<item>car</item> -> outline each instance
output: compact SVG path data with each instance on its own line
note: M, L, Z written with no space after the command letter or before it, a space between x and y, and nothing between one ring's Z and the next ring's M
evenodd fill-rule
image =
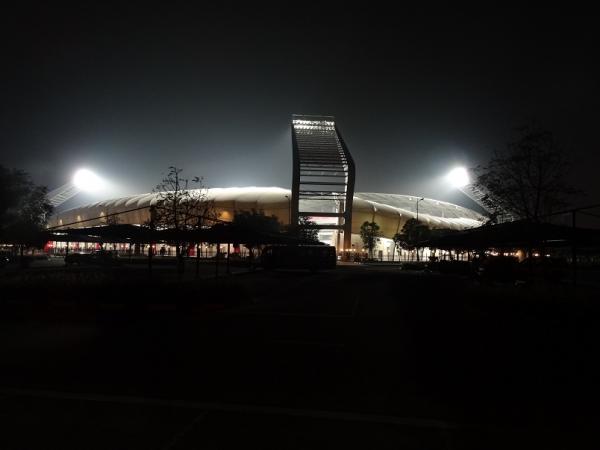
M120 262L118 256L115 252L104 250L98 250L91 253L72 253L65 256L65 265L88 265L111 266L118 265Z

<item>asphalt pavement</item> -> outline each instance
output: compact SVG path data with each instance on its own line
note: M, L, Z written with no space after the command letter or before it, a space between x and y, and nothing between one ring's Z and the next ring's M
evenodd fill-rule
M113 293L113 303L101 302L92 307L66 300L36 306L36 301L15 298L2 306L0 377L0 412L3 425L0 448L332 448L505 448L585 446L596 424L597 380L598 309L593 302L593 291L574 291L565 286L542 286L525 290L511 285L483 285L465 278L356 265L316 274L299 271L263 272L201 281L203 288L240 301L213 310L166 302L129 307L131 291Z

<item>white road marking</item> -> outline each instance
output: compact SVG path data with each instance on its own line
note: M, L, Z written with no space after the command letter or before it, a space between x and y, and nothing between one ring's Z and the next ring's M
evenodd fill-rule
M440 420L348 412L293 408L212 402L190 401L162 399L130 396L64 392L40 389L10 388L0 388L0 395L15 396L24 396L38 398L129 404L197 409L206 412L222 412L248 414L279 415L317 419L400 425L421 428L447 430L457 428L459 425Z
M286 339L278 339L276 340L271 340L270 343L289 345L304 345L313 346L332 347L336 347L341 348L346 347L344 343L327 342L317 341L298 340Z
M174 435L172 439L164 446L163 445L162 450L168 450L174 448L179 440L186 434L190 431L198 424L204 420L207 415L206 411L202 413L196 417L185 427L180 431Z
M248 311L244 312L231 312L231 314L259 316L289 317L317 318L338 318L347 319L355 317L353 314L333 314L311 313L299 313L287 312L265 311Z

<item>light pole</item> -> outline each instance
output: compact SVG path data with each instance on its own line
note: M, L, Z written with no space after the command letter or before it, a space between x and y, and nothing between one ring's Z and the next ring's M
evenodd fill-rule
M289 221L289 225L291 229L292 221L291 202L291 199L289 195L283 195L288 199L288 203Z
M424 198L419 198L421 199L417 199L416 206L416 217L417 223L419 220L419 202L424 200Z
M416 219L417 223L416 226L417 228L415 229L419 230L419 221L418 217L419 211L419 202L424 200L423 196L422 198L417 199L416 206ZM416 254L417 262L419 262L419 248L417 245L416 250ZM419 238L419 236L416 237Z

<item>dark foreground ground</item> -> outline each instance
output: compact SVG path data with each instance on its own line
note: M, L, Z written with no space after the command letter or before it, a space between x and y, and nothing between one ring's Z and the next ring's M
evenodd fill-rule
M483 285L466 278L402 271L394 267L348 266L320 274L293 272L239 274L217 280L182 280L135 274L56 268L0 279L0 449L202 449L421 448L599 448L597 432L600 409L600 367L598 363L600 338L600 299L595 290L558 284L533 286Z

